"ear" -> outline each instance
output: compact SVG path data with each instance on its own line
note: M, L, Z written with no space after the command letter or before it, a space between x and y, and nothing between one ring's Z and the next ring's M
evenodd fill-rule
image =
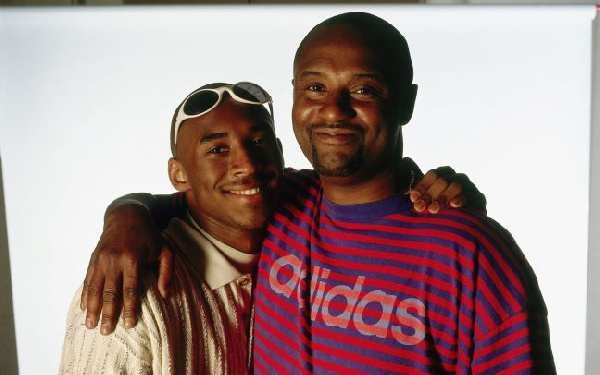
M400 109L399 118L399 125L402 126L407 124L411 120L414 108L417 93L418 89L418 85L412 83L406 91L402 98L402 104Z
M177 191L181 192L185 192L190 190L190 185L188 181L187 174L186 170L182 163L178 160L174 158L170 158L168 162L168 170L169 178L172 184Z
M276 138L276 141L280 157L281 157L281 163L283 167L285 167L285 163L283 155L283 147L281 142L279 138Z

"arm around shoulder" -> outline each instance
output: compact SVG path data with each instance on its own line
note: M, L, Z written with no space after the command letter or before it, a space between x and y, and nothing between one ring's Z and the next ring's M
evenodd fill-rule
M175 216L182 216L186 210L185 196L180 194L166 195L155 195L139 193L124 196L115 200L106 210L103 231L95 250L91 256L82 293L81 308L87 310L86 327L93 328L97 325L102 309L101 330L103 334L111 333L121 310L120 300L124 301L122 311L127 328L136 325L138 299L138 278L144 275L150 265L158 262L161 272L159 279L159 288L164 297L168 296L168 288L171 273L170 254L163 243L160 231Z

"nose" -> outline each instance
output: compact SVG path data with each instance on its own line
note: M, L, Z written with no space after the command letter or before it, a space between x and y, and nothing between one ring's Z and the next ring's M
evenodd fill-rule
M244 145L236 148L232 153L230 161L231 164L230 169L231 174L237 177L248 176L252 175L261 169L261 164L258 157L250 149L251 146Z
M349 91L345 88L340 90L332 91L326 98L322 108L322 117L328 122L333 123L347 120L354 117L356 113L352 107L351 102L351 97Z

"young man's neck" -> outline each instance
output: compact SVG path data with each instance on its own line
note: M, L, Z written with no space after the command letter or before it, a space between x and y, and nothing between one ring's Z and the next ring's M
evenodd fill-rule
M250 254L260 252L264 235L265 235L264 228L258 229L247 229L226 227L209 219L205 219L193 213L193 210L189 210L192 216L198 225L212 237L239 251Z
M397 196L406 193L411 187L412 182L411 175L411 171L403 171L397 172L390 168L386 168L366 177L359 177L355 175L348 177L336 177L320 176L321 181L325 197L334 203L342 205L362 204L376 202L393 196Z

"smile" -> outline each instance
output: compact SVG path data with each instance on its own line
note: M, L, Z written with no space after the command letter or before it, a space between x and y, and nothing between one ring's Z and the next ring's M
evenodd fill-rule
M331 146L341 146L353 144L360 141L360 138L364 132L360 126L351 124L341 123L343 124L324 124L311 126L312 138L319 143Z
M346 130L342 129L321 129L314 133L314 138L318 139L322 143L329 145L344 145L354 143L359 140L360 133L353 131Z
M244 195L249 196L258 194L261 190L260 187L256 187L256 188L245 190L233 191L229 191L229 193L239 195Z
M358 132L354 130L341 128L323 128L315 131L318 134L322 134L334 136L339 135L357 134Z

